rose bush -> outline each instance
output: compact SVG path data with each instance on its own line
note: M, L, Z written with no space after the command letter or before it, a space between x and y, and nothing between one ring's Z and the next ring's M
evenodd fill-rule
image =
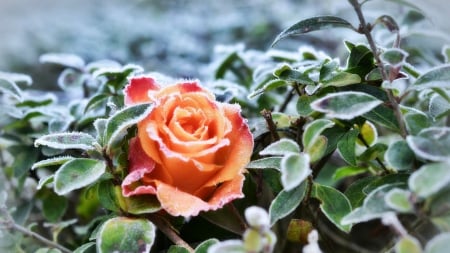
M173 216L196 216L200 211L215 210L234 199L243 197L242 189L244 178L244 168L249 161L253 148L253 139L246 122L240 114L240 106L217 102L213 94L203 88L196 82L184 82L162 87L151 77L134 77L124 89L126 106L142 103L152 102L154 106L150 113L139 123L137 136L130 141L129 156L129 171L122 184L122 194L127 197L135 195L149 194L156 195L163 209Z

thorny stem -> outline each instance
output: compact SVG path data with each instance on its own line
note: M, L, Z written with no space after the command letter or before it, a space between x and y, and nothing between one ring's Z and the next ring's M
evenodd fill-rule
M0 211L2 215L6 218L4 221L0 221L0 225L4 225L7 229L15 230L40 242L45 245L49 246L49 247L58 249L62 252L67 253L71 253L72 251L59 244L48 239L22 226L18 224L16 224L6 209L6 207L0 207Z
M355 11L357 15L360 22L360 31L364 34L373 53L378 67L381 73L383 81L389 81L389 77L387 75L383 64L381 60L374 40L372 36L370 27L366 22L364 16L362 12L361 5L357 0L349 0ZM400 133L403 138L406 138L407 134L408 134L402 116L399 105L396 99L391 90L386 90L389 101L393 108L395 116L399 125Z
M153 223L174 243L187 249L190 253L194 253L195 251L187 242L182 239L168 221L162 217L158 216L152 216L154 215L150 216L149 215L149 220Z

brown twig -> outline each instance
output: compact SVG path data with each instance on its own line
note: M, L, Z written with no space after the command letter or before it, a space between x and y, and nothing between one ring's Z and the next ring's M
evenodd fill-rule
M262 115L266 121L267 125L272 137L273 141L278 141L280 138L277 132L277 127L274 121L273 120L271 111L267 110L268 109L263 109L261 112Z
M349 0L355 11L357 15L360 22L360 32L365 35L371 50L374 55L375 60L384 81L389 81L389 78L386 72L383 64L380 57L374 40L371 33L371 28L369 24L365 20L364 16L362 12L361 5L357 0ZM404 139L408 135L405 124L403 120L399 105L393 94L391 90L387 89L386 92L390 103L394 111L395 116L399 125L401 135Z

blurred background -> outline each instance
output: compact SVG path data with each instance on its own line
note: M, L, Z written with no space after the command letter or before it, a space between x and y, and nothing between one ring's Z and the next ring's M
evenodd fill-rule
M131 1L115 0L0 0L0 70L31 74L36 85L51 88L54 77L48 75L51 71L38 62L39 56L45 53L71 53L79 55L88 62L103 59L112 59L122 63L137 63L149 71L158 71L174 77L202 77L201 67L210 62L214 54L214 47L219 44L230 45L241 43L248 49L267 50L277 34L287 27L302 19L317 15L336 15L356 23L356 17L346 0L229 0L225 1L177 0L166 1L140 0ZM331 55L339 55L343 47L342 39L361 41L362 37L343 30L333 30L283 41L276 48L295 50L302 45L310 45ZM423 10L426 26L436 28L432 38L448 44L450 29L446 15L450 14L450 6L446 0L410 1ZM406 2L402 0L372 0L364 6L369 20L387 12L396 18L410 9L407 5L399 5L391 2ZM431 37L426 39L418 42L427 47ZM403 34L412 33L411 29Z

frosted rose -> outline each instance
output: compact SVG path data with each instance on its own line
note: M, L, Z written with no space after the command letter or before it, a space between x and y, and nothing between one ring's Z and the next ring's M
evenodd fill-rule
M249 161L253 147L253 139L245 120L240 116L240 106L217 102L213 94L203 88L195 81L178 83L174 85L161 87L151 77L138 77L131 79L125 90L125 104L130 105L146 102L154 102L154 107L147 117L138 123L138 135L130 141L129 156L129 173L125 178L122 184L122 191L124 196L147 194L156 195L163 209L173 216L196 216L200 211L215 210L235 199L243 197L242 189L244 178L244 168Z

